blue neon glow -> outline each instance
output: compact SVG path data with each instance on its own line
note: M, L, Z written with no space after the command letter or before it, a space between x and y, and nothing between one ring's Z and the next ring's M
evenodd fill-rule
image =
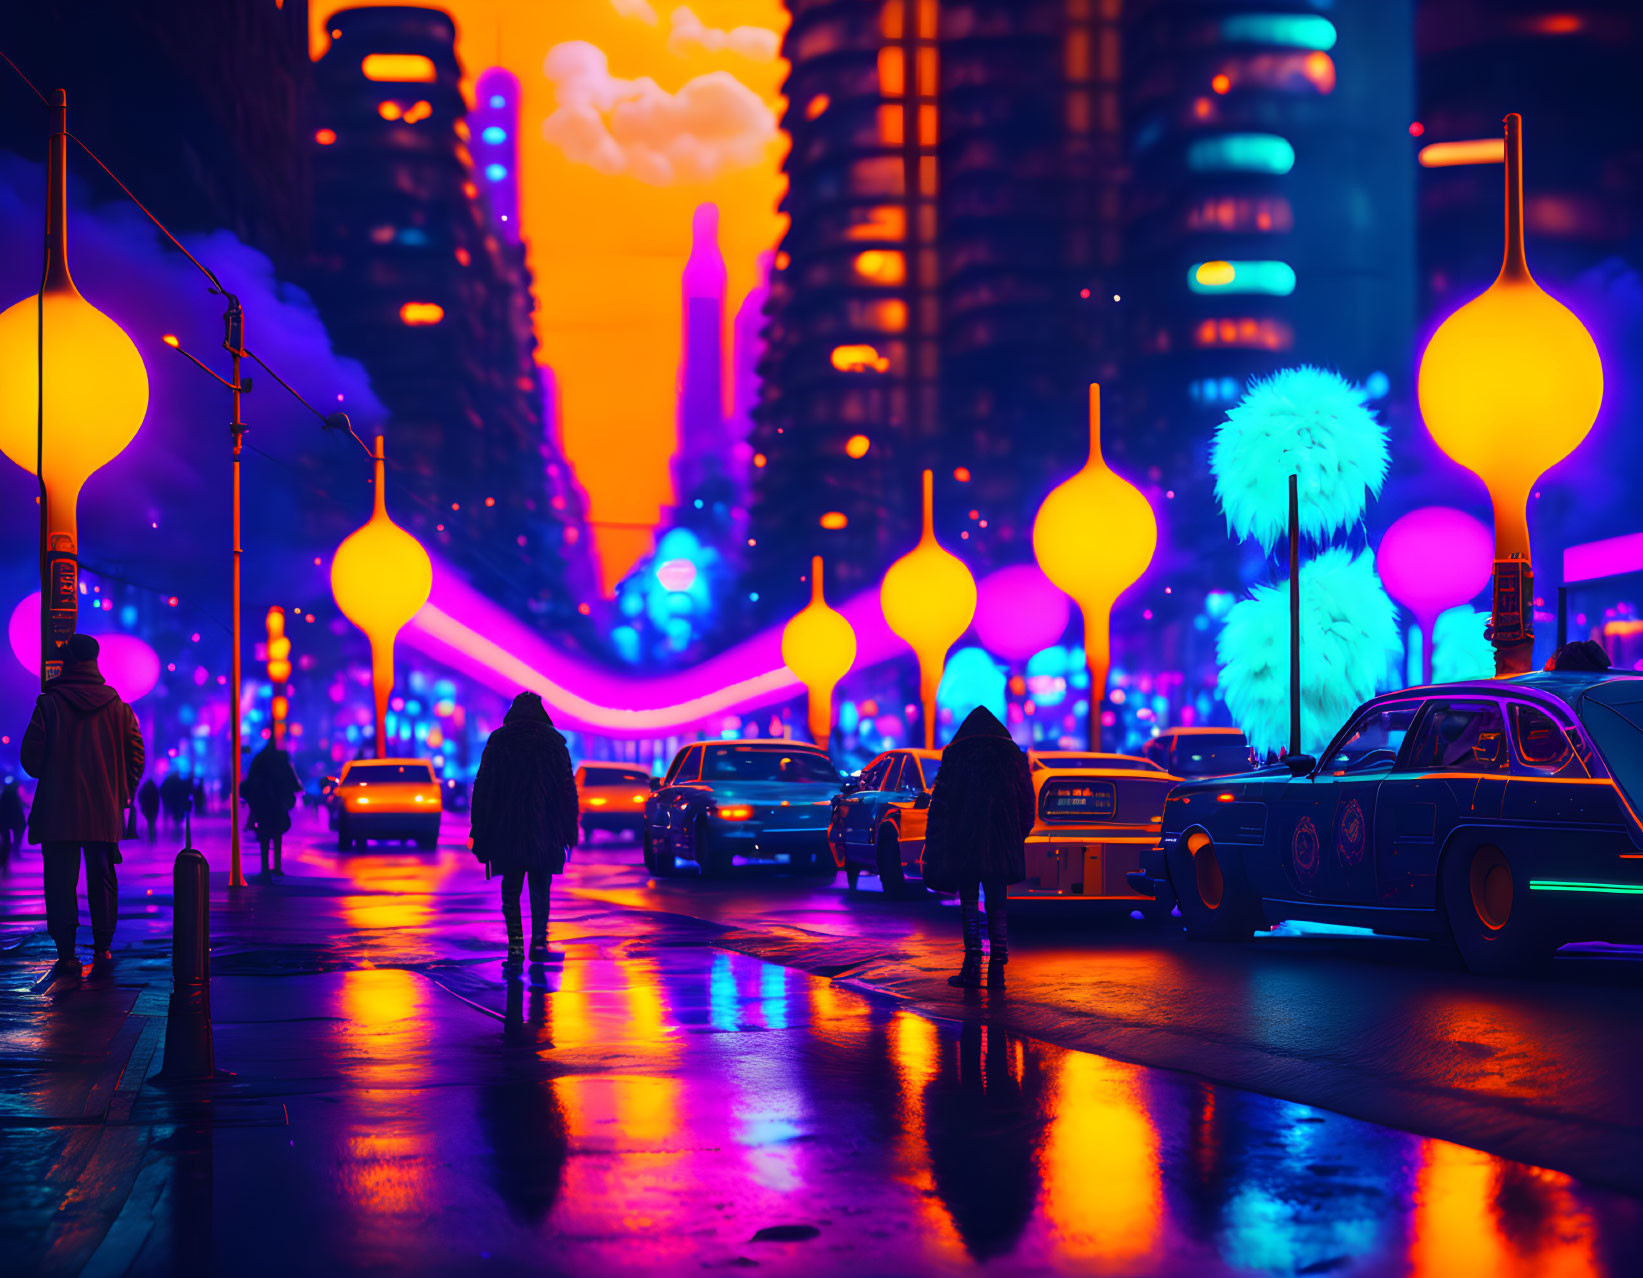
M507 137L506 130L495 124L482 129L481 138L486 144L499 145L505 141Z
M1194 172L1213 172L1236 171L1287 174L1295 163L1294 149L1286 139L1277 135L1260 133L1234 133L1198 139L1187 148L1187 167Z
M502 181L507 175L507 168L499 163L492 163L486 166L484 173L487 179L494 182Z
M1188 267L1188 283L1190 291L1200 294L1260 294L1276 296L1289 296L1294 290L1297 278L1293 269L1287 262L1275 260L1242 260L1228 262L1234 272L1232 278L1224 283L1203 283L1199 276L1200 269L1206 263L1198 263Z
M1224 18L1220 25L1222 38L1230 42L1264 44L1313 50L1329 50L1336 44L1337 34L1332 22L1321 16L1297 14L1240 14Z
M1366 394L1371 400L1385 397L1390 392L1390 381L1388 375L1381 371L1374 371L1365 379L1364 388Z
M489 104L492 109L502 109L506 104L505 98L499 94L493 94L489 99Z

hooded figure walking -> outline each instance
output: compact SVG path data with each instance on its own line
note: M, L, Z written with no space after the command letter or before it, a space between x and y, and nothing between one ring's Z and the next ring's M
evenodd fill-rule
M508 952L503 969L513 976L522 970L525 956L521 912L521 890L528 879L532 925L529 959L532 964L546 963L551 877L563 872L568 850L577 844L579 829L577 797L568 747L536 693L523 692L515 698L500 727L491 734L484 749L471 794L471 845L475 856L501 878L501 902L508 935Z
M135 714L105 681L96 664L100 646L94 638L76 633L62 645L63 671L39 696L21 745L20 760L25 771L39 782L29 816L29 841L41 844L48 931L56 943L59 968L77 964L75 941L78 924L77 888L82 854L86 864L87 902L93 928L94 966L112 962L111 945L117 918L117 865L122 859L117 845L124 830L124 814L142 776L145 754L143 740Z
M302 787L287 752L275 745L272 739L254 757L241 785L241 797L249 810L251 827L259 840L263 875L269 874L269 851L271 842L274 849L273 873L283 875L282 856L283 834L291 829L291 813Z
M982 706L971 713L944 749L929 808L924 857L924 882L939 891L956 891L961 900L965 956L960 972L948 980L954 986L977 987L981 982L982 936L979 893L985 892L988 945L987 985L1001 988L1008 956L1006 886L1025 879L1024 841L1034 822L1036 804L1027 758L998 719Z

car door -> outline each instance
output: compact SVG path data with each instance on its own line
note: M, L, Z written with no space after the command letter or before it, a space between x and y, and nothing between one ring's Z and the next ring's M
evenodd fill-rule
M1502 702L1473 694L1427 701L1402 751L1393 774L1383 780L1378 815L1384 831L1379 845L1386 851L1376 867L1382 905L1431 910L1437 905L1436 878L1441 850L1458 828L1498 823L1511 766Z
M860 864L872 865L874 859L872 842L876 831L874 820L880 787L884 778L895 759L894 752L889 752L874 759L862 770L858 789L843 799L842 828L847 860Z
M1319 767L1318 797L1320 852L1315 898L1335 902L1369 905L1380 904L1380 797L1387 779L1395 773L1405 742L1424 702L1417 698L1378 703L1360 712L1331 747Z
M682 752L667 776L657 797L661 830L655 837L666 844L675 856L691 856L693 852L689 845L688 810L693 791L690 787L699 780L703 747L693 745Z
M901 789L903 793L900 824L904 862L917 873L922 873L922 859L928 819L928 796L939 761L909 755L901 777Z

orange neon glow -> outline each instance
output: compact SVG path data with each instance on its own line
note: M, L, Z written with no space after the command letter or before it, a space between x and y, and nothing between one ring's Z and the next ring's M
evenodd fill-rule
M865 456L870 449L871 441L866 435L858 434L850 437L846 442L844 448L846 455L853 459L859 459Z
M764 468L768 463L768 459L764 453L755 453L753 459L753 463L756 468Z
M385 120L398 120L402 114L402 110L397 102L390 100L386 100L379 103L378 108L378 114Z
M863 251L856 256L854 266L858 275L867 280L884 285L898 285L904 282L906 277L905 255L898 251L873 249Z
M819 525L824 529L832 531L840 530L848 526L848 517L841 512L835 511L830 511L824 513L819 519Z
M1218 73L1211 79L1211 88L1217 95L1224 95L1229 92L1231 85L1230 77L1225 73Z
M956 467L953 473L953 477L957 482L964 483L969 483L972 477L970 470L966 467Z
M1158 538L1156 517L1142 492L1106 465L1101 450L1100 387L1091 383L1089 395L1090 455L1083 468L1047 495L1036 516L1032 532L1034 553L1045 575L1078 603L1084 616L1086 653L1091 676L1091 705L1096 705L1105 698L1110 652L1110 613L1118 597L1141 577L1152 560ZM1099 718L1091 711L1092 747L1099 738ZM1100 544L1104 553L1092 556L1087 548Z
M782 633L781 648L784 665L806 686L808 694L808 723L813 741L825 748L831 734L833 690L854 664L857 648L854 630L843 616L826 603L823 586L824 568L822 556L812 558L812 601L788 622Z
M881 355L875 346L865 344L849 344L835 347L830 354L830 361L834 369L843 372L864 372L869 371L883 373L889 371L890 363L887 357Z
M179 340L174 334L164 334L162 338L163 343L168 346L174 348L179 348L180 344Z
M327 128L322 128L317 130L314 136L316 143L322 146L329 146L334 144L337 140L337 134L333 129Z
M434 82L437 78L437 69L430 57L414 54L375 53L366 56L361 63L361 72L367 80L382 82Z
M1479 476L1491 494L1495 519L1496 559L1530 557L1526 507L1534 483L1544 471L1571 453L1590 432L1602 400L1605 379L1597 348L1579 318L1537 286L1527 267L1523 239L1521 160L1518 116L1507 116L1506 163L1506 245L1500 274L1491 287L1452 314L1437 330L1422 357L1418 375L1418 399L1429 433L1446 454Z
M1336 85L1336 69L1332 59L1328 53L1315 49L1306 56L1303 66L1304 74L1322 94L1331 93Z
M1421 148L1417 156L1420 165L1427 168L1485 164L1498 164L1504 162L1504 143L1502 139L1492 138L1431 143Z
M444 318L444 308L436 302L406 302L399 308L399 316L402 322L409 326L425 326L439 324Z
M887 626L914 650L919 666L926 749L935 749L936 696L949 649L968 628L976 610L977 588L973 575L964 563L941 546L935 535L933 517L933 471L923 471L923 533L916 547L890 565L880 586L880 601Z
M814 120L824 113L830 105L830 96L824 93L814 95L805 105L805 119Z
M1205 261L1197 267L1195 274L1198 284L1210 287L1222 286L1232 283L1235 277L1235 270L1230 262L1223 260Z

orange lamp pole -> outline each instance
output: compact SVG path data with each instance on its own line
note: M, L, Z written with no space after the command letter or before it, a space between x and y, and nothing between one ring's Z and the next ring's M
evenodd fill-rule
M1417 395L1430 434L1445 453L1481 478L1491 495L1495 525L1495 562L1491 620L1486 633L1496 648L1496 676L1527 672L1532 665L1534 592L1526 507L1535 484L1544 471L1573 451L1589 432L1601 404L1604 374L1595 343L1577 317L1538 287L1527 267L1523 223L1521 116L1505 116L1505 243L1501 271L1491 287L1453 313L1436 331L1421 359Z
M62 672L58 648L76 629L78 592L77 501L86 478L122 452L138 431L146 412L149 387L143 360L128 335L80 294L70 274L67 256L66 96L58 90L52 104L52 128L48 144L45 257L39 294L26 297L0 314L0 451L37 476L39 486L42 686Z
M374 510L370 519L341 543L332 559L331 578L333 596L344 615L368 636L372 652L377 758L387 757L386 711L394 680L394 648L398 633L428 601L432 584L431 562L421 544L388 516L385 504L385 461L382 436L378 434L373 458L375 481Z
M937 696L947 653L972 622L977 604L977 586L968 567L938 543L933 528L933 471L923 471L923 534L917 546L890 566L880 585L881 608L889 628L913 648L918 660L926 749L935 749Z
M1082 469L1051 491L1039 509L1033 527L1033 547L1042 572L1080 606L1084 621L1086 659L1090 674L1089 709L1089 740L1092 751L1101 749L1101 723L1110 659L1110 613L1119 595L1139 579L1150 563L1157 544L1157 520L1143 493L1108 467L1101 453L1100 387L1092 383L1089 389L1090 456Z
M842 615L828 605L824 597L822 556L812 558L812 601L788 622L783 631L781 645L783 661L791 672L808 688L808 723L813 741L824 749L828 748L832 724L833 693L837 683L851 670L858 647L853 629Z

